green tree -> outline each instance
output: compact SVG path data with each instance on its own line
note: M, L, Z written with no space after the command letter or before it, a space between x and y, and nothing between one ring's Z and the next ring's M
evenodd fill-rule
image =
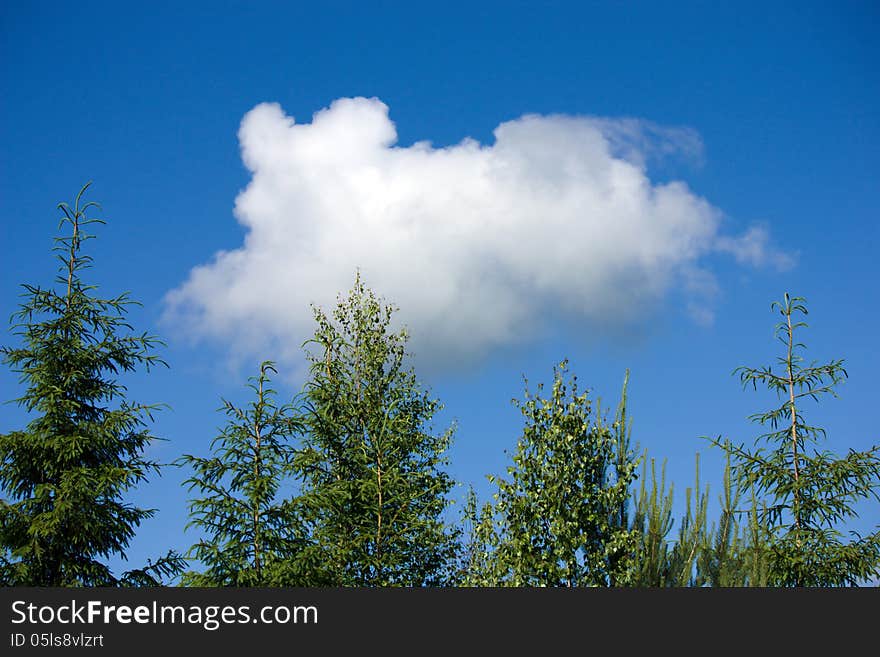
M721 504L719 518L703 535L703 542L697 554L695 585L720 587L768 586L767 537L760 522L757 501L752 495L751 508L741 509L742 490L732 480L729 453L723 475L723 488L719 500ZM746 519L746 525L742 524L741 517Z
M695 458L696 484L685 491L685 512L678 522L678 532L675 540L670 540L669 536L675 524L673 519L674 487L672 483L666 488L666 462L662 464L659 483L657 478L655 461L651 458L651 484L646 484L647 461L644 462L639 490L634 495L634 509L632 527L637 536L635 554L636 572L630 583L640 587L683 587L696 585L695 566L707 541L708 488L701 490L699 471L699 453Z
M666 586L671 580L670 573L668 536L674 525L673 515L674 489L671 483L667 493L666 484L666 461L662 465L661 475L659 483L656 474L656 461L651 458L651 482L649 487L647 480L647 457L643 458L639 489L634 494L634 509L632 527L638 534L635 561L637 570L631 584L641 587L655 587Z
M655 460L651 459L650 485L647 476L647 456L644 460L640 486L633 496L634 508L632 528L639 534L635 560L637 564L636 574L630 584L640 587L738 587L767 585L767 561L766 538L757 519L757 506L754 500L751 509L740 509L741 491L733 482L729 463L725 466L719 516L712 524L708 524L709 486L700 488L700 455L696 453L695 462L696 481L694 487L686 489L684 515L679 519L677 535L672 539L674 496L674 485L666 486L665 461L658 482Z
M499 538L495 556L498 573L503 583L515 586L604 586L625 584L632 575L636 533L621 523L621 511L627 500L637 465L630 452L621 457L620 443L626 431L625 408L619 408L615 423L608 427L597 404L595 413L587 392L579 392L576 377L567 378L567 360L554 367L554 379L550 398L541 397L543 387L540 383L535 394L529 393L527 381L524 401L514 400L526 421L508 472L509 479L489 477L497 485L496 524Z
M769 411L751 416L752 420L770 429L756 438L754 449L715 439L710 441L731 455L735 473L741 486L752 491L758 503L759 517L768 541L769 583L776 586L853 586L880 574L880 530L863 537L853 532L847 541L840 528L857 515L856 504L867 499L877 500L880 483L880 445L865 451L850 450L842 459L817 447L827 437L824 429L808 424L803 416L807 400L817 401L828 394L836 396L835 387L848 376L841 360L807 365L800 353L806 347L795 339L795 333L808 325L798 317L808 315L804 299L785 294L783 302L773 302L771 309L779 312L782 318L774 332L785 348L778 360L779 369L741 367L736 370L744 387L751 385L756 391L759 384L775 392L782 403Z
M444 470L453 430L434 435L429 424L441 407L419 384L412 369L405 366L406 331L392 332L391 323L395 308L380 301L371 290L366 288L359 274L348 296L340 299L331 316L314 307L317 327L313 338L306 343L317 349L309 352L310 376L305 391L307 434L296 462L304 486L296 504L310 526L311 550L321 556L312 560L325 564L319 579L335 585L372 586L442 584L449 576L456 540L455 531L443 521L453 481Z
M198 559L206 567L203 572L184 573L183 584L195 586L269 586L288 583L298 553L303 546L304 538L291 504L283 499L282 488L291 483L295 447L291 440L301 433L302 425L293 404L278 405L275 401L276 391L270 387L270 374L278 373L270 360L261 363L259 376L249 378L249 386L256 398L245 408L224 399L222 408L229 421L211 443L212 456L206 458L185 454L177 464L191 467L194 473L186 482L190 490L198 490L203 496L190 501L191 521L187 524L202 530L206 536L190 548L187 557Z
M113 555L123 557L139 523L155 514L153 509L141 509L123 501L124 494L159 469L159 464L144 457L144 451L155 438L146 426L157 406L128 402L125 387L117 380L120 374L165 363L153 353L160 341L148 334L135 334L124 318L133 303L126 293L108 300L95 295L95 286L85 284L80 276L92 261L81 249L92 236L86 232L87 226L104 221L86 216L98 204L81 202L88 183L77 194L73 208L62 202L60 227L69 226L71 234L57 238L55 250L61 263L56 289L24 284L26 300L12 319L22 346L2 348L3 361L20 374L26 391L16 402L32 416L26 428L0 435L0 484L8 498L0 500L0 544L3 550L0 575L6 585L47 586L157 585L161 578L174 576L184 564L173 551L141 568L115 576L106 561Z
M473 487L468 487L462 514L462 529L458 568L452 583L457 586L474 587L498 586L503 578L502 566L499 562L497 549L499 540L495 525L495 509L489 501L481 507Z

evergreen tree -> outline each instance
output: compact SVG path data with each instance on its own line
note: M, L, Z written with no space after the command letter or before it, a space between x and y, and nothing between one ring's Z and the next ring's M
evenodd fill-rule
M184 562L173 552L143 567L115 576L106 562L113 554L125 558L126 549L140 523L155 512L125 503L123 495L160 467L142 454L154 439L146 426L157 406L130 402L118 376L143 366L146 370L164 362L153 353L159 342L154 336L134 333L124 316L133 303L126 293L108 300L95 295L95 286L86 284L80 276L92 261L81 249L92 236L86 232L88 226L104 221L86 216L97 203L80 203L89 183L78 192L73 208L62 202L58 207L63 213L59 227L69 226L71 233L55 240L61 270L56 280L59 290L24 284L26 300L13 318L15 332L21 339L21 347L2 347L3 361L20 374L26 389L17 402L32 416L25 429L0 434L0 485L8 498L0 500L0 544L3 550L0 572L3 584L22 586L86 586L155 585L180 571Z
M635 556L636 572L631 584L640 587L683 587L697 585L695 566L707 541L706 534L708 487L703 491L700 486L699 467L699 454L696 454L696 486L685 490L685 515L679 519L677 538L673 541L668 538L675 524L673 519L674 487L671 483L667 490L665 480L666 461L662 465L659 485L656 475L655 461L651 458L651 485L647 486L645 462L639 490L635 497L635 508L632 526L637 535Z
M595 412L586 392L579 392L576 377L566 380L567 360L554 368L554 379L550 398L541 397L541 384L533 396L526 381L525 401L514 400L525 418L525 425L506 479L490 477L497 485L496 525L499 537L495 557L501 581L512 586L598 586L621 585L629 581L633 570L631 556L635 547L636 533L621 523L621 511L635 477L636 463L631 454L620 454L621 433L626 431L625 410L619 409L615 424L609 428L603 420L600 407Z
M629 499L622 500L615 515L614 522L617 527L630 527L636 534L635 553L624 556L634 564L628 577L611 584L617 586L657 587L766 585L766 550L753 508L748 514L749 525L742 528L738 519L747 512L738 508L741 493L731 480L729 463L725 469L720 514L717 523L708 528L708 485L704 491L700 487L699 453L696 457L696 487L686 489L685 514L679 521L677 539L669 538L675 523L673 517L674 485L666 486L666 463L664 459L658 483L655 460L650 458L650 486L647 475L648 456L646 450L642 456L642 471L638 490L633 491L631 516ZM618 447L617 464L621 469L630 459L631 420L627 417L626 390L629 374L628 369L613 429Z
M453 431L433 435L429 424L441 407L417 382L414 372L405 366L406 331L394 332L390 329L394 308L379 301L358 276L348 296L340 299L331 316L315 307L316 333L306 344L317 348L309 352L310 376L306 390L308 432L296 462L304 486L296 502L302 516L309 521L313 562L324 563L323 571L315 576L329 584L351 586L427 585L447 582L457 536L443 521L453 481L443 469Z
M699 465L700 459L696 454L696 482L693 488L686 489L684 515L679 520L676 538L670 538L673 529L674 485L666 486L665 461L658 482L655 460L651 459L650 485L647 478L647 456L644 462L639 490L633 494L634 508L632 528L638 532L636 555L636 574L630 584L640 587L735 587L767 585L766 540L757 521L755 504L751 510L739 509L741 491L734 485L729 464L725 469L719 517L710 527L708 523L708 506L709 486L701 490ZM743 526L739 519L745 515L749 524Z
M473 488L469 487L462 514L462 523L463 527L458 570L452 583L457 586L474 587L500 586L503 577L502 566L499 562L497 549L500 540L495 527L495 512L492 504L487 502L480 508L477 496Z
M671 580L670 575L668 536L673 527L673 485L666 489L666 461L662 463L661 477L658 483L655 460L651 458L651 482L649 487L647 483L647 458L643 456L642 471L639 489L634 495L634 509L632 528L638 532L635 561L636 573L631 584L640 587L654 587L667 586Z
M767 539L762 526L758 521L758 508L756 500L753 496L751 509L739 509L742 493L732 480L729 454L723 476L723 489L720 498L721 508L718 520L704 535L704 540L697 557L695 584L699 586L727 587L768 586ZM740 520L742 516L746 517L747 525L743 526Z
M228 423L211 443L212 456L207 458L185 454L177 463L192 467L193 474L186 482L191 490L195 489L205 496L190 501L191 521L187 524L204 531L207 536L191 547L188 557L198 559L205 567L204 572L187 572L183 578L183 584L195 586L267 586L290 583L299 550L303 547L303 537L291 504L281 499L282 487L290 483L295 448L291 441L303 428L292 404L276 405L274 391L270 386L270 373L277 373L271 361L263 361L258 377L250 377L249 387L256 396L249 406L242 408L224 399L222 409L228 417Z
M853 586L880 574L880 530L866 536L852 534L848 542L839 528L856 516L855 504L871 498L877 500L880 486L880 445L865 451L851 450L840 459L816 446L827 437L824 429L809 425L803 417L807 399L816 401L828 394L836 396L835 387L848 376L841 360L807 366L799 352L806 347L795 340L795 332L808 325L797 317L808 314L804 299L786 294L782 302L774 302L771 307L783 317L776 327L776 335L784 346L784 354L776 359L780 369L740 367L735 370L744 386L765 386L776 393L782 404L768 411L754 415L750 418L770 430L757 438L754 450L712 438L713 443L731 455L734 471L741 485L751 490L760 504L759 520L769 541L769 583L778 586Z

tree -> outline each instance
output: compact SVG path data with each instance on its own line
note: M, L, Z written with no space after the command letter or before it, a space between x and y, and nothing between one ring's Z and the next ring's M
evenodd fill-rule
M708 502L708 488L701 490L699 471L699 453L695 458L696 481L693 488L687 488L685 492L685 515L679 519L677 539L670 541L668 537L674 526L673 515L674 487L671 483L666 489L665 460L661 468L661 475L658 486L655 461L651 458L651 483L649 489L646 478L647 462L643 463L640 488L634 496L635 508L633 516L632 528L636 533L635 574L630 583L639 587L683 587L696 585L695 565L707 543L706 529Z
M655 460L651 458L651 484L649 489L647 483L647 459L643 457L639 491L634 494L634 513L631 527L639 533L636 549L636 574L632 581L633 585L641 587L654 587L667 586L672 579L669 574L675 569L670 566L669 546L667 537L673 526L672 508L673 504L673 487L671 483L667 494L666 483L666 461L663 462L661 476L658 486Z
M763 526L759 521L758 503L753 494L750 509L739 509L743 491L732 481L729 453L723 475L723 489L720 496L721 508L717 523L703 532L703 540L697 554L694 584L698 586L729 587L768 586L767 538ZM747 524L743 526L741 519L744 515Z
M658 483L655 460L651 458L651 483L647 484L647 460L645 456L640 488L634 495L633 529L637 531L636 574L630 584L640 587L738 587L767 585L766 541L757 517L755 502L750 510L738 509L742 492L733 484L729 462L725 468L719 517L712 525L708 525L708 507L709 485L702 489L700 482L700 453L695 456L695 487L686 489L684 515L679 519L677 537L669 538L673 528L674 485L666 487L665 460ZM747 525L741 525L740 516L746 516Z
M782 302L774 302L770 308L779 312L783 319L776 325L775 334L784 346L784 354L776 359L780 369L740 367L735 370L744 387L751 385L756 391L759 384L775 392L782 403L769 411L753 415L750 419L770 429L755 440L754 450L712 438L712 442L732 456L734 473L743 487L751 490L760 504L760 519L769 543L769 582L777 586L853 586L880 574L880 530L864 537L852 531L848 542L839 528L857 515L855 505L860 501L870 499L880 500L880 445L865 451L850 450L842 459L817 447L826 437L825 429L807 424L803 414L807 400L818 401L826 395L837 396L835 389L847 376L842 360L807 365L799 352L806 347L795 339L795 333L808 325L797 317L807 315L805 300L786 293Z
M250 377L249 387L256 396L247 408L239 407L224 399L221 409L229 418L228 423L211 443L212 456L208 458L184 455L177 463L193 468L193 474L186 482L191 490L196 489L205 496L190 501L191 521L187 524L205 531L207 536L191 547L187 556L201 561L207 567L204 572L188 572L183 577L183 584L197 586L268 586L286 583L304 539L291 504L280 497L281 488L290 481L295 447L290 440L302 431L302 424L292 404L277 405L274 399L276 392L270 387L270 373L277 373L272 361L263 361L258 377Z
M406 331L391 331L394 307L383 303L364 285L359 273L348 296L339 299L332 315L314 307L317 327L313 338L306 343L318 349L308 353L311 374L305 390L307 435L295 462L304 486L295 504L310 526L311 549L325 566L318 579L334 585L368 586L441 584L447 578L454 552L456 533L442 521L453 481L443 469L453 430L434 435L429 424L441 407L419 384L412 369L405 366Z
M463 528L459 550L458 567L452 583L457 586L474 587L498 586L504 577L503 567L498 558L498 547L500 540L495 527L495 511L491 502L486 502L481 508L474 488L469 486L465 499L465 503L461 514Z
M613 426L606 425L598 406L595 413L587 392L579 392L576 377L567 378L567 360L554 367L554 379L550 398L542 397L540 383L536 394L529 393L527 381L524 401L514 400L526 420L507 478L489 477L498 487L496 508L498 541L495 557L502 583L516 586L607 586L624 584L632 575L636 533L623 524L621 515L635 477L636 461L630 453L621 458L619 447L626 430L625 409L623 403Z
M124 317L133 302L126 293L108 300L95 295L95 287L84 282L80 274L91 265L91 257L82 253L83 244L94 236L86 232L88 225L105 222L87 216L97 203L81 203L88 183L78 193L73 207L61 202L58 207L63 213L59 226L72 229L68 236L56 238L55 250L62 265L56 280L59 290L24 284L26 300L12 319L21 347L2 347L3 361L20 374L26 392L15 401L33 416L25 428L0 435L0 486L9 497L0 501L0 542L3 552L0 575L7 585L41 586L156 585L161 578L176 575L184 563L173 551L141 568L115 576L106 561L112 554L126 558L125 550L141 522L154 514L154 510L135 507L122 499L126 492L159 470L159 465L142 454L155 438L146 427L158 405L137 404L126 399L126 389L116 377L142 366L147 370L164 363L153 351L160 343L153 335L135 333Z

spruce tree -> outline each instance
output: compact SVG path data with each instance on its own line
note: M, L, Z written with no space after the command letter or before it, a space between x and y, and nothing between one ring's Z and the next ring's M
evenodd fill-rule
M848 541L842 530L857 514L856 504L871 499L880 500L880 444L862 452L850 449L846 456L840 457L818 447L827 437L824 429L808 424L804 416L809 400L816 402L828 395L837 396L835 388L848 376L841 359L806 365L801 352L806 346L796 340L795 333L808 326L800 317L808 315L804 299L786 294L781 302L774 302L770 308L782 316L774 331L785 349L777 359L778 369L742 367L735 369L744 387L762 385L776 393L781 404L765 412L752 415L751 419L770 430L756 437L754 449L713 438L712 443L730 453L735 474L740 484L755 496L761 525L768 541L769 583L775 586L854 586L880 574L880 530L864 536L852 532Z
M202 457L185 454L177 464L192 467L193 475L185 481L190 489L204 495L190 501L191 521L186 525L203 531L206 535L191 548L187 556L199 560L206 568L201 572L192 571L184 574L183 584L195 586L268 586L291 583L297 555L304 541L291 504L284 499L283 487L292 483L292 463L296 448L292 441L301 432L302 426L293 404L278 405L275 400L276 391L272 389L270 375L277 373L271 360L261 363L259 376L250 378L249 386L256 398L246 407L239 407L224 398L221 410L228 416L228 423L211 443L212 457Z
M114 555L123 558L139 524L155 512L125 502L124 494L159 470L159 464L143 456L154 437L147 427L157 406L130 402L118 377L142 366L147 370L164 362L153 352L160 343L153 335L135 333L125 319L129 307L136 303L126 294L104 299L81 277L92 261L82 248L91 237L87 227L105 222L89 216L98 206L95 202L81 203L88 183L77 194L74 205L58 204L62 214L59 228L68 227L70 234L56 239L55 251L61 264L54 288L25 284L25 301L12 319L21 346L2 348L3 361L19 374L26 390L16 401L31 416L26 428L0 434L0 485L6 497L0 501L0 545L3 549L0 577L7 586L87 586L154 585L180 571L183 561L173 552L142 567L116 576L106 561Z
M524 401L514 400L525 418L525 425L508 471L509 479L490 477L498 486L496 511L498 542L495 558L501 581L512 586L601 586L622 585L631 579L634 565L631 558L635 547L636 533L622 523L621 511L635 477L636 461L631 454L620 454L621 434L626 431L625 411L619 408L616 422L610 427L603 419L600 406L594 409L587 392L579 392L576 377L567 378L567 360L554 367L554 379L549 399L541 396L543 386L539 384L536 394L529 393L527 381Z
M432 585L446 583L450 574L456 539L455 531L443 522L453 481L444 469L453 430L434 434L430 423L441 407L417 381L414 371L405 364L407 333L391 329L394 307L384 303L364 285L359 273L350 293L339 300L331 315L316 307L314 313L317 325L313 339L306 342L311 374L305 390L307 434L295 462L304 487L295 502L301 514L309 522L312 560L323 564L322 572L316 575L321 581L342 586Z

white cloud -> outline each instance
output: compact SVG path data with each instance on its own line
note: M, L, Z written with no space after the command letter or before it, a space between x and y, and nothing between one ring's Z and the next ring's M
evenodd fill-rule
M248 232L241 248L217 253L211 262L193 268L187 281L167 295L167 316L196 336L225 341L240 352L295 362L301 357L301 344L314 330L310 303L331 308L338 293L348 290L359 267L367 285L401 308L398 317L410 329L412 349L421 362L448 363L476 360L492 348L532 337L549 313L601 327L634 321L673 290L714 290L714 278L699 261L716 249L732 253L737 260L753 264L772 256L765 231L749 232L739 238L720 236L721 213L682 182L653 183L644 163L653 155L679 151L699 157L701 142L693 131L665 129L646 122L585 117L529 115L497 126L491 146L467 139L454 146L436 149L426 142L396 147L396 131L385 105L377 99L346 98L313 115L311 123L298 124L276 104L259 104L244 117L239 133L243 160L253 178L236 200L234 214ZM701 320L712 317L699 301Z
M795 257L772 247L768 230L762 226L752 226L743 235L735 237L727 236L719 236L716 241L716 249L733 255L737 262L754 266L771 266L781 271L787 270L793 267L795 263Z

